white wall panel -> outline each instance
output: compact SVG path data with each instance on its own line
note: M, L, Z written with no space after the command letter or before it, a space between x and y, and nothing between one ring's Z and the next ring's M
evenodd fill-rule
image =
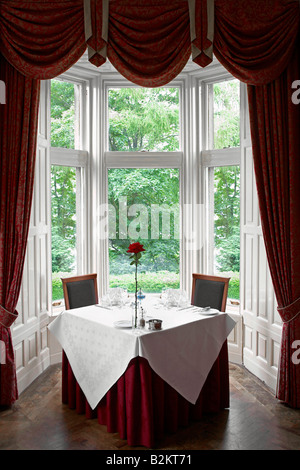
M50 225L51 221L50 206L50 178L49 115L49 82L41 81L41 98L39 112L39 131L38 135L34 187L30 224L21 290L17 308L19 315L13 326L12 330L19 394L50 364L47 334L48 313L50 309L51 276L50 251Z
M17 373L18 374L20 370L24 368L25 363L24 356L24 342L22 341L16 345L14 350L15 358L16 371Z

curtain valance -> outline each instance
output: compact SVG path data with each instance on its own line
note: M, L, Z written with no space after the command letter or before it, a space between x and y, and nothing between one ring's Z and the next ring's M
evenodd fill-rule
M53 1L37 0L29 2L14 0L0 0L0 52L19 71L30 78L49 79L65 71L77 61L88 47L90 61L96 66L103 64L107 58L120 73L132 82L144 86L160 86L169 82L180 73L191 54L195 63L205 66L211 62L213 51L221 63L236 77L247 83L257 85L269 83L280 75L289 61L295 44L299 23L299 0L238 0L172 0L109 0L75 0Z
M4 0L0 2L0 51L9 63L20 72L29 78L50 79L70 68L82 55L86 48L84 33L84 20L82 0L66 1L37 1L25 2Z
M292 55L297 39L299 24L299 1L289 0L267 0L261 1L237 0L215 0L215 25L214 52L217 58L227 70L240 80L248 84L259 85L269 83L279 77L286 67Z

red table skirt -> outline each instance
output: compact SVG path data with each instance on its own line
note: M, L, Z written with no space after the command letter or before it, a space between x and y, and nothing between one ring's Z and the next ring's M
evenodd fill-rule
M85 413L87 418L97 418L99 423L107 426L107 431L114 433L118 432L121 439L127 439L128 445L133 446L143 445L149 448L153 448L158 439L162 438L165 433L174 433L181 427L186 426L193 421L200 420L203 414L209 412L216 412L229 407L229 377L227 340L226 340L217 359L214 364L200 393L197 402L193 405L186 400L154 372L145 358L137 357L131 360L126 371L107 393L94 410L92 410L76 380L66 355L63 350L62 375L62 402L80 414Z

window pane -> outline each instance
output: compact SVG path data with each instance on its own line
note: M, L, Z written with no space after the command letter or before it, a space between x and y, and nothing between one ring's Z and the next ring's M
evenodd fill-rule
M70 274L76 274L77 270L76 235L77 222L76 213L76 168L53 165L51 168L51 211L52 233L52 272L53 300L62 299L63 295L61 277L65 277Z
M239 281L240 259L240 168L237 166L219 167L214 168L214 238L215 242L214 247L214 267L215 273L221 273L231 277L229 288L228 297L234 299L239 299Z
M213 84L213 107L214 149L221 149L231 147L238 147L240 144L240 84L238 80L230 80Z
M179 255L180 251L179 220L179 169L109 169L108 175L109 207L110 211L109 226L109 251L110 287L122 286L133 292L135 288L134 266L130 266L129 256L127 250L130 243L137 241L144 245L146 251L142 253L141 262L138 268L138 275L139 287L146 292L161 292L162 287L179 288Z
M179 150L179 88L157 88L153 89L145 88L111 88L108 92L109 126L109 150L114 151L174 151Z
M57 80L51 80L51 147L72 148L79 148L79 87L69 82Z

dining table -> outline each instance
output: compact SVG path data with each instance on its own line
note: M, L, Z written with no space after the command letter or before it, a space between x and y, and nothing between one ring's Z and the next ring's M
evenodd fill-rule
M229 407L229 372L227 338L237 322L227 313L188 305L181 308L177 306L167 307L159 301L147 307L144 316L145 328L132 328L132 309L129 305L107 306L99 304L62 311L48 327L62 347L62 402L80 414L85 413L87 418L97 418L99 423L106 426L108 432L119 433L120 439L126 439L129 446L142 446L154 449L160 439L169 433L175 433L180 429L201 418L206 413L216 413ZM160 329L153 329L153 319L158 319Z

